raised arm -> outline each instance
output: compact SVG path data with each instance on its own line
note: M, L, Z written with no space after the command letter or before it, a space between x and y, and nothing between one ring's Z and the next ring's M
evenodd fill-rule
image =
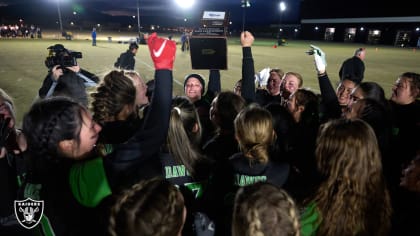
M321 93L321 98L322 98L320 111L325 114L321 114L323 120L327 120L333 118L333 119L341 117L341 108L335 91L327 74L326 70L327 62L326 64L325 53L321 49L313 45L309 45L311 46L311 51L314 56L315 66L317 73L318 80Z
M210 71L207 94L212 97L211 101L221 90L220 73L220 71L218 70L210 70Z
M155 33L148 38L148 43L151 56L155 66L155 88L148 112L142 128L137 131L126 143L115 146L115 151L105 158L105 163L111 170L107 173L112 173L117 176L134 165L145 161L158 152L161 146L165 141L169 125L170 110L172 99L172 70L175 57L176 46L174 42L169 40L157 37ZM111 175L109 179L113 180Z
M255 75L254 63L252 55L251 47L254 41L253 35L250 32L246 31L241 33L241 42L243 55L242 74L242 81L241 96L249 103L255 102L255 92L254 73Z

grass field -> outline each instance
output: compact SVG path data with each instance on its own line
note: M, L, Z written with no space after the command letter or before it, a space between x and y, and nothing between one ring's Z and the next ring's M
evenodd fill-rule
M18 115L17 119L20 122L24 113L37 97L37 92L47 72L44 62L48 52L47 47L57 43L63 44L67 49L83 52L83 58L78 61L82 68L101 76L113 69L113 64L120 53L126 50L129 45L116 43L121 36L135 36L130 34L98 32L98 47L92 47L89 32L82 33L74 34L74 40L69 41L60 39L53 33L44 33L44 39L0 39L0 86L14 98ZM327 70L333 83L337 82L340 65L346 58L351 57L355 49L359 47L367 47L367 55L365 61L366 69L364 81L375 81L382 85L388 97L390 96L391 88L398 75L408 71L420 73L420 52L414 49L390 47L386 46L302 41L289 41L287 45L274 48L275 39L261 39L257 38L252 49L256 72L266 67L283 69L285 71L294 71L303 75L304 81L304 86L318 92L318 85L312 57L305 54L311 44L317 45L326 52L328 65ZM241 78L242 51L238 38L228 38L228 70L221 71L222 89L228 90L232 89L234 83ZM191 69L190 56L188 52L182 52L179 45L177 50L174 68L174 95L183 94L183 78L190 73L201 73L207 78L209 73L205 70L195 71ZM136 57L136 69L147 81L153 78L154 68L146 45L140 45L139 51ZM109 36L113 38L112 42L106 41ZM173 39L179 41L176 35Z

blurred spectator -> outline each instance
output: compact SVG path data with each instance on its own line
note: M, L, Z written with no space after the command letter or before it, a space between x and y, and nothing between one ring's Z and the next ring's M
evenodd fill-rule
M93 28L91 33L92 41L92 46L96 46L96 36L97 38L96 28Z
M344 61L339 71L339 74L340 80L349 79L353 81L357 81L357 83L360 83L363 79L364 78L365 66L363 60L365 59L366 55L366 49L364 48L357 48L355 52L353 57L350 58Z
M138 51L139 46L138 45L137 43L133 42L131 43L130 44L128 50L125 52L120 54L120 56L119 56L114 64L114 67L119 69L130 70L134 70L135 66L135 57Z

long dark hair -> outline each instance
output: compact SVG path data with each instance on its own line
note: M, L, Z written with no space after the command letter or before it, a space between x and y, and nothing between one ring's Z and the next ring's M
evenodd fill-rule
M33 104L29 111L24 115L22 128L26 138L28 147L28 151L31 156L30 165L34 171L39 171L44 174L47 174L49 165L62 163L71 160L62 154L58 147L59 141L74 139L79 146L80 142L79 136L81 129L83 120L81 112L86 111L85 107L67 97L62 97L58 96L42 100Z

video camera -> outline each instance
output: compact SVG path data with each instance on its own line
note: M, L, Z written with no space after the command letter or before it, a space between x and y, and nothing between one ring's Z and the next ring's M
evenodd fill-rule
M75 59L82 58L82 53L68 50L61 44L55 44L55 45L48 47L49 53L45 61L45 64L47 68L51 70L54 66L58 65L62 68L70 67L78 65L77 64L77 60Z

